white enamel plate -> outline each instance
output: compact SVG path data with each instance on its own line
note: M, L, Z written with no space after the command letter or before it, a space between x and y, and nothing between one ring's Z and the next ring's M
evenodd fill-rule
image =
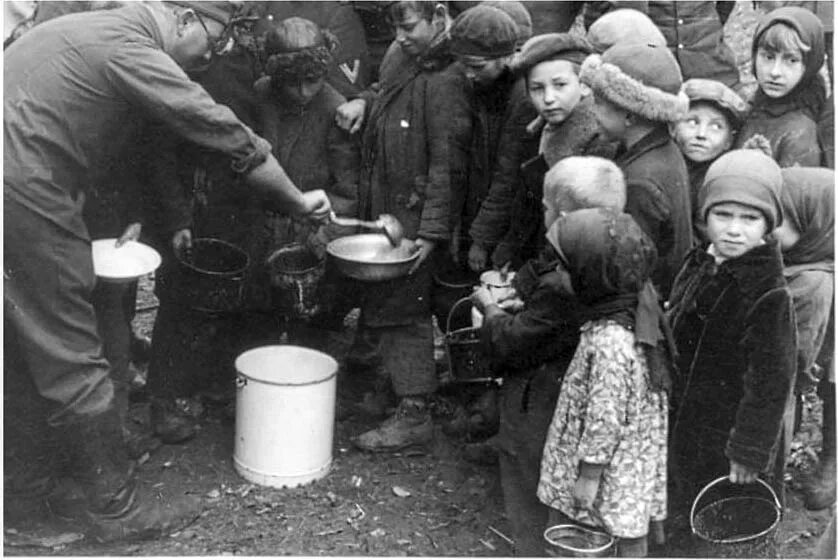
M117 249L115 238L97 240L92 242L92 255L94 271L96 275L102 279L114 282L128 282L150 273L161 265L161 256L156 250L147 245L134 241L129 241Z

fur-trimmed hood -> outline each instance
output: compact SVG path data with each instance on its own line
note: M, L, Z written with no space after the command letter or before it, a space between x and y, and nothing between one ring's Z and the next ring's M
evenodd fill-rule
M598 95L619 106L652 121L675 122L686 116L689 106L689 98L680 90L681 76L676 62L668 50L644 45L619 45L608 50L602 56L595 54L588 57L582 65L580 79ZM639 57L636 61L650 66L639 73L625 61L628 55ZM632 53L613 52L620 50L638 50L647 49L646 55L655 55L643 58L644 52ZM619 65L611 61L620 60Z

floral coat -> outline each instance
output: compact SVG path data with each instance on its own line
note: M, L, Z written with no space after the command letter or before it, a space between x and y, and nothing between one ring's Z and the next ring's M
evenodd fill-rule
M631 331L609 320L596 320L583 324L579 345L566 373L544 448L538 494L542 502L583 523L598 525L589 513L575 506L572 491L579 474L580 461L605 466L593 507L602 519L608 532L618 537L633 538L646 536L650 519L661 520L666 517L667 401L666 393L650 391L648 367L645 356Z

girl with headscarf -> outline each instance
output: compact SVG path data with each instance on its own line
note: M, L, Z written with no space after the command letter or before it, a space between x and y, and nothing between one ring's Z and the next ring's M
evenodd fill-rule
M596 526L619 538L617 554L621 556L646 556L650 522L666 518L667 392L670 385L668 358L673 353L664 317L650 279L657 258L654 244L629 215L602 208L579 210L561 217L548 234L548 241L556 248L563 268L569 273L571 286L583 314L579 345L564 377L544 449L537 497L551 508L551 522L572 522Z
M791 168L782 170L784 182L781 199L785 220L774 232L782 250L785 277L794 303L798 339L796 393L801 394L816 386L824 402L823 415L823 442L820 467L814 477L803 484L806 508L820 509L830 506L835 500L836 480L835 383L833 363L834 325L834 171L823 168ZM792 436L794 407L790 407L786 417L784 434L787 448Z
M817 134L817 121L825 103L826 87L819 73L824 61L824 30L819 18L808 10L798 7L783 7L770 12L756 30L752 44L752 69L759 85L752 101L752 109L739 133L735 147L742 147L755 135L763 135L770 143L774 158L781 167L821 165L821 157Z

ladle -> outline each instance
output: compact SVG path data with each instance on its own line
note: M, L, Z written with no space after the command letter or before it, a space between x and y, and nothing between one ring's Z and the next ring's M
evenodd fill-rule
M366 221L355 218L337 217L333 211L330 216L331 221L337 225L350 227L357 226L382 231L393 247L398 247L404 237L404 230L402 224L393 215L387 214L380 215L376 221Z

